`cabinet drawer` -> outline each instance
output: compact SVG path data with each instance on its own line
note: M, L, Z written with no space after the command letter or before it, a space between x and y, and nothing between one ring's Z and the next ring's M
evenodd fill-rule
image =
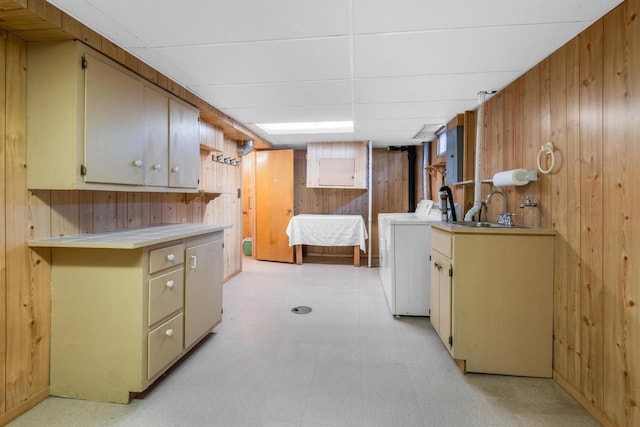
M184 257L185 245L183 244L175 245L150 251L149 256L149 275L164 269L178 265L182 265L184 261Z
M177 357L181 354L183 347L183 321L184 315L181 313L153 330L148 335L148 379L153 377Z
M436 250L448 258L451 258L452 250L452 239L451 234L434 228L431 228L431 241L432 249Z
M151 326L168 315L178 310L183 307L184 287L184 269L180 268L171 272L149 280L149 290L148 325Z

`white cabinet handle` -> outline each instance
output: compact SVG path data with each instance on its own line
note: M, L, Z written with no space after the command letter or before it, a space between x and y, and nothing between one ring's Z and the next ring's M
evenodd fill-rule
M168 254L167 257L166 257L169 262L173 262L175 259L175 255L171 253L172 254Z
M192 269L196 269L197 267L197 257L195 256L191 256L191 267Z
M142 165L142 161L140 160L135 160L134 162L133 160L133 165L137 167L141 167Z
M177 167L173 167L172 170L171 168L172 172L177 173L179 172L179 167L175 166Z
M165 333L165 335L169 337L173 336L173 329L168 329Z
M152 167L153 170L159 170L161 169L161 165L159 164L154 164Z
M169 288L173 288L174 286L174 282L173 280L169 280L168 282L167 280L166 287Z

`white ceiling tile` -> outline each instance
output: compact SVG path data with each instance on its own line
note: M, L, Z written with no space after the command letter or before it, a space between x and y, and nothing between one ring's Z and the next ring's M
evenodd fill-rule
M139 39L121 22L106 14L88 1L80 0L49 0L47 1L71 16L93 29L108 39L124 48L135 47L141 47L145 44Z
M254 84L228 85L203 86L196 88L199 92L213 99L223 100L229 107L238 108L280 106L304 106L338 104L352 104L352 83L350 79L331 80L300 82L285 82Z
M431 0L200 0L50 0L55 5L253 130L258 135L281 146L300 147L309 142L372 139L377 146L381 141L395 145L407 144L424 123L436 125L465 110L476 108L479 90L500 90L620 2L616 0L459 0L453 1ZM251 124L258 122L342 120L355 119L356 133L313 136L269 136Z
M415 118L413 119L368 119L358 120L355 129L356 132L364 132L385 130L392 131L403 131L411 134L404 137L411 137L423 126L424 120L420 118Z
M585 2L584 0L495 0L473 1L410 0L353 0L354 32L357 34L416 31L434 29L499 26L505 25L591 21L603 15L622 1L620 0L606 0Z
M477 94L482 90L497 90L502 89L503 85L516 79L521 73L509 71L509 72L476 73L409 76L355 79L355 103L409 102L477 99Z
M350 105L326 105L299 107L269 107L241 108L223 109L223 111L236 119L244 123L268 123L291 122L328 121L338 121L353 120L352 106Z
M176 82L186 87L189 87L197 84L197 80L192 76L189 70L179 67L178 66L161 55L157 51L147 48L134 48L130 50L133 55L144 62L149 65L153 64L153 68L162 73Z
M443 119L441 123L446 122L457 114L470 109L475 103L475 101L466 101L445 101L423 102L392 103L378 104L359 104L355 106L355 116L358 121L362 120L377 119L423 119L427 117L437 117Z
M208 45L184 47L161 48L157 51L175 64L189 64L189 72L203 85L208 85L294 81L337 79L352 78L349 56L349 40L345 37L332 37L334 38L246 43L223 45Z
M127 27L132 28L137 37L146 42L148 46L154 47L220 43L297 38L321 37L349 34L349 2L345 0L273 0L265 1L243 0L192 0L170 1L146 0L90 0L93 5ZM150 19L140 20L140 16L149 16Z
M533 25L433 31L417 33L357 36L354 41L354 73L356 78L369 77L402 76L436 74L507 71L524 71L547 56L576 34L585 25L581 23Z

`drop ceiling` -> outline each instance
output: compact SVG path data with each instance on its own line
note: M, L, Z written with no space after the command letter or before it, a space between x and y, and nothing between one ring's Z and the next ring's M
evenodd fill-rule
M617 5L619 0L395 0L135 0L50 0L51 3L190 90L277 147L304 148L308 142L370 140L377 146L418 144L423 140L413 138L424 125L431 134L455 115L478 106L478 91L502 89ZM254 124L278 122L339 121L354 120L354 133L305 135L268 135Z

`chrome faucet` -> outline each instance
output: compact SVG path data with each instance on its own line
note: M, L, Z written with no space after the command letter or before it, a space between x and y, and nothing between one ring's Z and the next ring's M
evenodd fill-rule
M536 207L538 206L538 202L531 196L526 196L523 201L523 202L520 206L520 208L531 207Z
M494 190L490 192L485 201L485 204L490 204L491 202L492 197L496 194L500 194L502 196L503 200L503 205L504 205L503 209L499 214L499 218L497 222L501 224L505 222L505 218L504 215L507 214L507 201L506 194L503 192L498 190ZM511 224L509 225L513 225L513 224L510 220ZM509 219L511 219L510 216Z

